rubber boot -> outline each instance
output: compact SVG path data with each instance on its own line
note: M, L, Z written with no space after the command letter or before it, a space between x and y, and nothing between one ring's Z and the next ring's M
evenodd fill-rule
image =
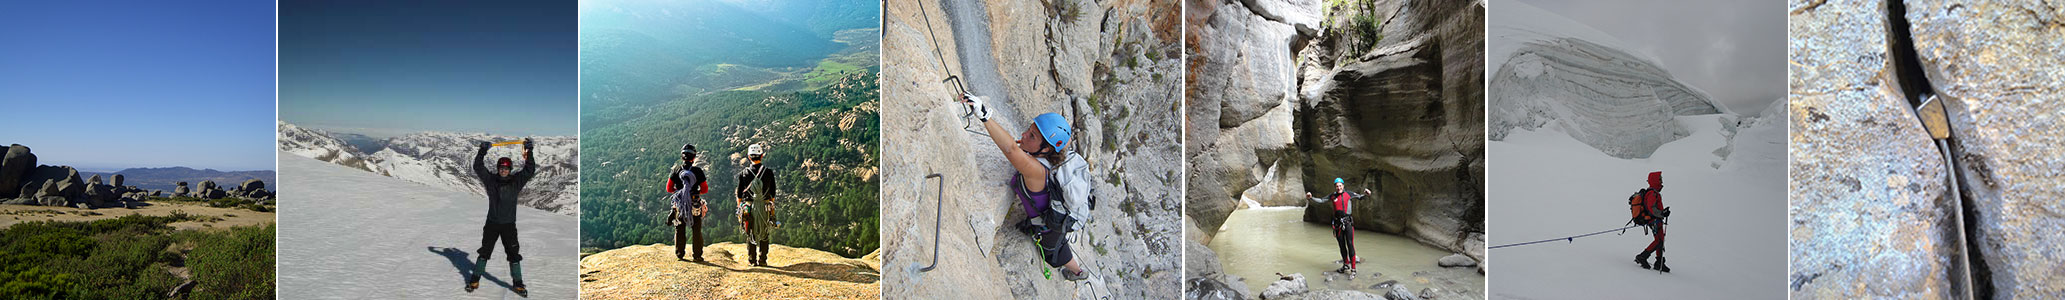
M475 262L474 267L466 277L466 283L465 290L470 293L478 288L480 279L485 273L484 266L487 261L487 258L483 257L477 259Z
M520 262L511 262L510 265L513 284L512 288L520 297L528 297L528 291L523 279L521 264Z

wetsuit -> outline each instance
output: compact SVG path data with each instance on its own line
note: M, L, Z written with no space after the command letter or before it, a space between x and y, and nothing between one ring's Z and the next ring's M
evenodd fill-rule
M1354 244L1354 222L1352 217L1353 205L1354 200L1366 198L1367 195L1343 191L1331 194L1323 198L1312 198L1313 201L1326 204L1331 204L1335 214L1332 226L1344 265L1350 268L1355 268L1357 254Z
M775 220L770 202L776 195L775 176L772 170L767 168L763 164L755 163L738 174L737 196L746 201L740 210L742 224L747 228L748 238L749 261L755 264L766 265L771 238L772 224Z
M671 194L671 208L668 222L674 229L675 252L678 259L689 253L686 249L691 228L693 233L693 257L698 261L702 260L703 247L705 246L703 234L703 215L696 215L695 210L704 205L701 195L708 192L707 179L702 168L691 166L677 166L670 170L668 179L664 187L665 191Z

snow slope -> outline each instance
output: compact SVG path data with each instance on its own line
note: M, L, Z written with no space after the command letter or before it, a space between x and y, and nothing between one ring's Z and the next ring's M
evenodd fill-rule
M1666 248L1673 273L1665 274L1639 268L1632 259L1651 239L1633 228L1624 235L1606 234L1578 239L1490 250L1490 297L1496 299L1599 299L1603 294L1632 296L1655 295L1675 299L1769 299L1785 297L1786 271L1785 120L1748 117L1729 139L1734 119L1723 114L1674 118L1673 123L1688 129L1689 136L1663 145L1648 159L1621 159L1606 155L1549 126L1541 130L1514 130L1505 140L1489 142L1487 153L1488 230L1493 246L1539 240L1619 228L1628 219L1626 197L1645 186L1648 171L1664 171L1664 203L1674 209ZM1766 110L1783 117L1784 109Z
M518 298L503 285L510 278L506 255L499 243L487 267L488 279L483 279L481 290L465 293L462 269L473 264L487 207L484 197L422 185L283 152L280 156L281 179L278 186L280 197L280 222L278 256L279 290L283 299L361 298L365 299L456 298ZM525 208L517 210L519 235L526 280L533 299L571 299L577 296L577 217Z
M1581 141L1610 155L1623 158L1646 158L1660 145L1685 136L1686 132L1669 121L1676 116L1728 113L1698 88L1679 82L1652 57L1630 52L1623 43L1596 30L1522 3L1501 3L1491 21L1488 54L1493 67L1487 93L1490 113L1487 119L1490 140L1502 140L1512 130L1556 126Z
M340 138L340 134L305 128L280 122L281 151L422 184L481 196L485 195L471 171L471 161L477 142L514 140L522 137L500 136L477 133L424 132L390 138L383 141L384 146L376 153L361 153ZM537 176L519 198L522 205L568 215L578 215L578 139L574 137L532 137L536 144L534 155L540 163ZM490 150L484 161L503 157L520 158L520 147L495 147Z

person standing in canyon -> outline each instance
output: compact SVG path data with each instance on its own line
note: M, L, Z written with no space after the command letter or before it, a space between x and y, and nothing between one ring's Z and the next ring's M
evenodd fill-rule
M1334 178L1334 184L1337 191L1323 198L1314 198L1309 192L1305 195L1316 203L1332 205L1335 216L1331 223L1342 259L1342 267L1335 272L1352 275L1361 260L1355 250L1354 239L1354 229L1352 215L1353 201L1367 197L1371 193L1368 189L1364 189L1364 193L1358 194L1348 191L1345 187L1345 180L1341 178Z

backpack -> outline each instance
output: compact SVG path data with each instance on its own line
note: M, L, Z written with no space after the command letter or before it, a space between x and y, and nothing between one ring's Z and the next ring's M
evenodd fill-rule
M1064 226L1070 232L1080 230L1084 223L1091 221L1094 217L1092 210L1095 206L1094 186L1088 163L1080 154L1074 151L1067 151L1064 160L1058 165L1051 165L1047 160L1039 160L1048 170L1048 180L1051 188L1057 188L1057 191L1049 191L1050 195L1061 195L1059 203L1049 203L1048 214L1057 214L1062 218Z
M1650 213L1655 210L1649 206L1645 198L1645 196L1655 193L1655 191L1649 188L1643 188L1630 196L1628 200L1631 216L1631 221L1640 224L1647 224L1656 219L1662 217Z

